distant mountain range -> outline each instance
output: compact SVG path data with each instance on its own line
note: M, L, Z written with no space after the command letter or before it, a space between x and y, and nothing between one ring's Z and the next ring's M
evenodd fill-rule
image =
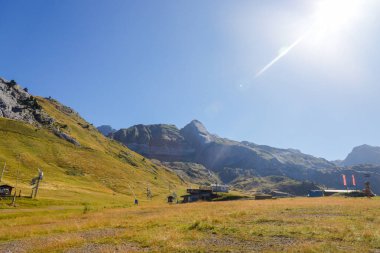
M376 166L361 166L347 167L359 164L352 162L351 156L356 157L350 154L344 162L346 167L338 166L334 163L322 158L318 158L301 152L295 149L281 149L268 146L255 144L247 141L241 142L231 140L209 133L204 125L200 121L194 120L181 129L173 125L164 124L148 125L136 125L126 129L121 129L108 135L109 137L122 143L131 149L142 155L152 159L156 159L168 167L180 167L183 173L184 168L192 168L196 164L198 172L202 168L209 172L210 182L217 178L221 181L245 190L254 190L267 191L271 189L281 190L288 189L291 193L304 194L306 189L302 182L310 183L309 188L316 188L320 186L342 188L341 174L356 174L360 185L365 182L365 174L370 173L380 184L380 175L375 174L380 171ZM301 192L297 189L289 190L288 186L297 184L303 187ZM380 191L380 185L375 185L376 190ZM202 171L201 175L208 175ZM367 157L374 158L375 155ZM357 153L355 148L353 153Z

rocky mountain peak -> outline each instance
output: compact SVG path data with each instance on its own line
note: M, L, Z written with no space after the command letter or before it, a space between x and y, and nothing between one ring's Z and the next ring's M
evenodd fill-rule
M193 120L183 128L179 131L184 137L188 143L189 143L193 146L202 146L211 142L214 140L214 136L209 133L206 128L201 122L197 120Z
M367 164L380 165L380 147L371 146L366 144L360 146L354 147L352 151L343 162L344 166L349 166L363 164Z
M376 150L380 151L380 147L372 146L365 144L358 146L353 148L353 151L369 151Z
M102 125L98 127L97 126L98 131L102 133L105 136L109 136L111 134L116 132L117 130L113 128L109 125Z

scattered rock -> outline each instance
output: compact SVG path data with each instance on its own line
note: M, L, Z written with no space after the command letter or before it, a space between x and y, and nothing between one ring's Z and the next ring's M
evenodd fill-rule
M53 130L53 131L55 135L73 144L77 146L80 146L80 143L74 138L65 133L60 131L56 129Z

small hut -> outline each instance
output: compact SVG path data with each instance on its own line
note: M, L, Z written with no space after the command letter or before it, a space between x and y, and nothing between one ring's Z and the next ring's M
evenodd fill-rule
M12 190L15 188L9 185L5 184L6 185L1 185L0 188L0 197L4 197L11 196L12 194Z

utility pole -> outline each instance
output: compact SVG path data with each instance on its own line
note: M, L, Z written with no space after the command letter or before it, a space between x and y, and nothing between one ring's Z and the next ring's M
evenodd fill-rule
M34 198L38 197L37 196L38 191L40 183L40 182L43 178L43 171L39 169L38 168L39 173L36 181L36 185L34 191Z
M19 178L20 165L21 155L19 155L18 158L18 164L16 179L16 184L14 190L14 194L13 199L11 205L14 206L15 206L16 199L16 195L17 189Z
M4 162L4 166L1 174L0 181L1 183L2 181L6 167L6 162Z

